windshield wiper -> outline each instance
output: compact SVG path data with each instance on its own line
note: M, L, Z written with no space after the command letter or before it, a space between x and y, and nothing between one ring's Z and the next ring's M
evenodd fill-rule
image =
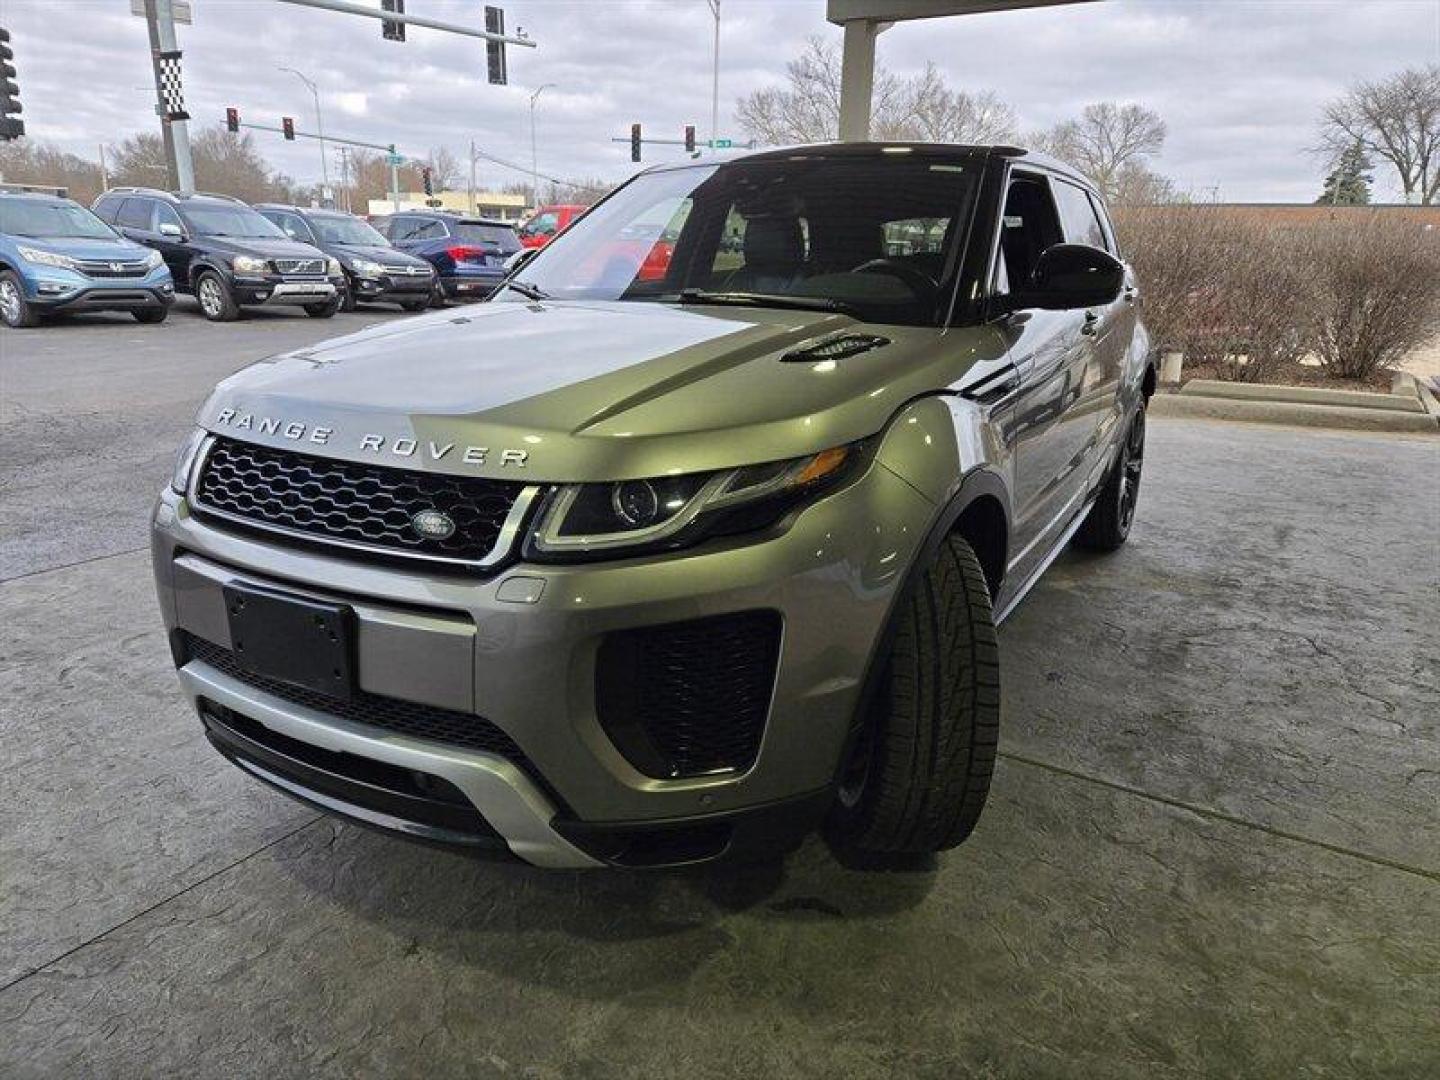
M676 294L679 304L705 304L787 308L828 312L844 314L863 319L864 315L856 306L834 298L748 292L713 291L687 287Z
M516 291L528 299L539 301L549 299L550 294L530 283L515 279L511 279L504 282L504 287Z

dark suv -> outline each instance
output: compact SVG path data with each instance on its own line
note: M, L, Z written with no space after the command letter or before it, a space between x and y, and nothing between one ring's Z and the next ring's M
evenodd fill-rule
M237 198L207 193L180 195L149 188L120 187L105 192L94 202L93 211L126 237L159 251L169 266L177 291L194 294L205 317L213 321L235 320L241 306L286 304L302 306L308 315L324 318L333 315L340 305L344 279L339 262L310 245L290 240L279 228Z
M496 290L506 275L505 261L522 248L517 233L509 223L436 211L403 211L376 221L375 226L397 248L426 260L434 266L438 275L437 302L449 299L486 299Z
M429 305L436 278L435 271L426 260L396 250L386 239L364 220L344 212L279 204L254 204L257 210L292 239L312 245L341 262L346 281L341 310L354 311L358 302L393 302L408 311L418 311Z

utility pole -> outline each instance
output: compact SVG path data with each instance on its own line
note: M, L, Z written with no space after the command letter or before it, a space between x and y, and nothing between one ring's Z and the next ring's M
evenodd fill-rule
M469 176L468 199L468 209L471 216L476 215L476 150L473 137L469 145Z
M718 126L718 96L719 74L720 25L721 22L720 0L707 0L711 9L714 20L713 64L712 73L712 119L710 133L710 146L713 153L715 142L719 138Z
M401 210L398 174L398 166L400 158L395 149L395 144L389 144L388 158L393 211L397 213Z
M178 86L166 85L171 76L167 69L167 59L174 57L174 78L178 82L178 51L175 33L172 0L143 0L151 48L157 99L157 113L160 117L171 187L183 193L192 193L195 189L192 156L188 137L187 114L173 114L170 103L178 94Z
M325 188L329 188L328 167L328 161L320 100L316 84L304 74L296 69L284 66L277 66L278 70L296 75L309 89L314 100L317 122L317 131L320 147L320 154L322 162L322 183Z
M555 88L555 83L544 83L530 95L530 115L532 162L532 188L531 197L537 209L540 203L538 188L538 164L536 134L536 101L546 88Z
M108 173L106 161L105 143L98 144L99 154L99 168L101 176L102 188L102 192L109 190Z

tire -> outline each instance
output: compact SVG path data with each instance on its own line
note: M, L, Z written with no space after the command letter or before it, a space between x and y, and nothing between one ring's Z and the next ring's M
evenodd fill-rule
M970 545L957 535L947 538L896 613L878 689L841 776L837 800L825 825L826 838L842 857L924 856L957 846L971 834L986 803L998 745L1000 686L998 645L985 575Z
M168 307L152 308L133 311L132 315L137 322L144 324L156 324L163 323L168 315Z
M422 300L406 301L400 303L400 307L405 311L410 312L420 312L431 306L431 301L428 297Z
M7 326L13 328L33 328L41 323L41 314L25 297L23 285L18 276L12 271L0 272L0 320Z
M213 271L205 271L200 274L195 283L194 293L202 313L207 320L216 322L233 321L239 317L239 308L230 289L221 277Z
M442 286L437 283L432 290L428 302L428 306L437 309L444 309L447 305L447 300Z
M1117 458L1095 502L1073 539L1077 547L1098 552L1114 551L1124 544L1130 532L1138 499L1143 463L1146 411L1143 399L1131 420Z
M342 291L341 296L339 310L346 313L352 313L357 310L358 302L353 287L347 282L346 286Z
M307 315L313 318L328 318L333 317L342 305L342 297L338 295L323 303L304 305L303 309Z

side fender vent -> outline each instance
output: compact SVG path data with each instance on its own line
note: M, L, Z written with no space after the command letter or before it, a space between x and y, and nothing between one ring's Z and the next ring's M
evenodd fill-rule
M881 336L847 333L805 345L782 355L781 362L792 363L842 360L890 344L890 339Z

